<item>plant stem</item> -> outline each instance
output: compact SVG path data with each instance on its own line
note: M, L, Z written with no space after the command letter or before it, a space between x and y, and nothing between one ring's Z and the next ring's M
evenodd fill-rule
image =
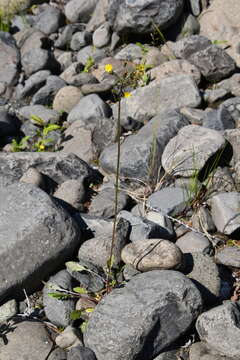
M118 106L117 130L117 165L116 169L115 190L115 199L114 214L114 218L112 236L110 252L110 257L109 257L107 273L106 290L107 294L109 292L110 282L110 276L111 274L113 254L116 237L117 213L118 215L118 205L119 185L120 165L120 139L121 125L120 121L121 105L121 97L119 97Z

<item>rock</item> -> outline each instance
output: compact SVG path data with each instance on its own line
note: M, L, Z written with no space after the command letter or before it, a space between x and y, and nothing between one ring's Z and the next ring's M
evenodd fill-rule
M54 98L53 105L53 109L59 112L62 111L69 113L80 100L83 96L80 89L76 87L72 86L65 86L60 89L56 94Z
M84 72L79 72L82 70L82 66L80 63L76 62L75 62L67 68L60 76L63 79L70 85L77 86L81 86L85 84L91 83L95 83L99 82L97 80L92 74Z
M206 305L212 304L216 303L219 298L220 294L221 282L220 272L218 266L214 262L212 258L207 255L197 252L193 252L190 254L184 254L183 259L185 266L184 272L194 283L199 290Z
M20 126L20 121L19 121L13 116L9 114L9 112L4 109L0 107L0 137L2 137L16 134L19 130Z
M27 76L29 76L41 70L49 70L56 73L59 68L59 64L58 63L51 53L47 50L38 48L36 48L27 52L23 55L21 60L23 68Z
M240 136L240 129L238 128L236 129L231 129L224 131L224 136L231 145L232 146L233 154L233 158L234 164L235 164L240 161L240 152L239 154L240 139L239 134Z
M141 61L143 58L143 51L141 47L136 44L132 43L130 43L122 48L114 57L115 59L120 60L137 62ZM148 49L148 47L145 48Z
M224 50L220 48L216 45L212 45L204 49L196 52L188 58L189 62L193 63L200 71L207 81L213 82L217 82L231 75L234 71L236 66L234 61Z
M112 187L107 187L101 190L92 200L89 209L89 214L96 216L107 218L110 218L114 216L115 210L115 189L112 185ZM120 190L118 197L118 211L119 211L125 208L129 199L129 198L125 192L121 191Z
M208 182L206 180L206 185L208 197L209 198L214 195L221 192L223 193L226 192L232 192L236 191L236 185L234 181L232 176L232 172L229 167L222 167L218 166L213 172L211 175L211 177Z
M155 238L170 239L174 238L174 234L171 222L167 218L160 214L157 220L156 217L151 221L149 217L147 218L136 216L127 211L123 210L118 213L118 218L123 218L130 222L131 226L131 232L129 238L132 242L134 242L140 239L153 239Z
M155 192L151 195L149 196L147 200L147 204L150 208L152 210L157 210L163 213L163 215L167 214L173 216L174 216L181 213L186 207L189 200L189 195L186 191L185 189L178 187L167 187Z
M44 44L47 49L49 49L49 43L47 38L45 34L44 34L38 30L33 28L28 28L24 30L16 33L15 35L15 39L18 47L20 48L21 56L22 57L27 53L33 49L41 49Z
M240 74L235 73L237 74L233 74L230 78L223 80L219 83L218 84L219 87L226 90L226 91L231 93L234 96L239 97L240 95Z
M32 105L28 106L20 107L19 114L22 118L30 120L33 124L35 124L39 125L39 124L33 117L35 116L41 119L44 124L44 125L52 123L58 123L60 119L60 114L55 110L49 109L45 107L42 105Z
M35 153L21 152L15 153L0 153L0 164L3 174L7 175L12 174L12 181L18 180L27 171L29 167L35 167L39 171L48 176L58 184L70 179L75 179L81 182L84 180L86 185L90 183L99 182L101 178L100 173L95 171L82 160L73 154L65 154L60 152L56 153L39 152Z
M77 61L83 65L85 66L89 61L90 58L93 64L93 65L99 62L105 57L106 57L107 52L105 47L103 48L95 48L94 46L90 45L88 46L86 46L79 50L78 54L77 55Z
M64 182L60 185L54 194L54 196L58 198L59 199L63 200L68 203L72 206L77 209L82 209L82 207L86 197L84 185L83 183L77 180L72 179Z
M50 355L49 354L48 360L67 360L67 354L63 349L57 348L53 350Z
M211 212L212 218L216 226L217 230L227 235L230 235L235 232L239 231L239 208L240 194L236 192L228 192L220 193L214 196L210 199L211 205Z
M240 26L239 23L238 15L240 7L238 0L231 0L227 3L224 3L220 0L213 0L211 4L207 11L203 12L200 19L199 18L201 29L201 34L208 37L211 41L219 43L219 47L220 46L227 49L226 50L235 60L239 67L240 61L240 55L238 51L238 47L239 39L238 35Z
M72 41L71 40L73 35L73 28L72 24L68 24L63 27L59 29L58 33L58 37L54 42L55 49L56 48L60 49L64 49L70 44L68 43Z
M8 85L15 85L17 81L18 77L18 67L20 60L20 53L16 45L16 43L13 37L13 36L6 32L0 31L0 51L1 55L0 62L0 81L5 83Z
M162 164L166 172L175 176L179 175L188 177L201 170L209 159L215 155L220 151L223 151L225 144L225 140L219 132L196 125L188 125L179 131L178 135L171 139L165 148L162 157Z
M62 54L57 57L56 57L61 67L61 71L65 71L67 68L73 64L73 55L71 51L66 51L62 53Z
M156 81L160 81L166 77L178 75L188 75L192 76L197 84L199 84L201 79L201 74L197 67L186 60L182 60L176 59L177 60L172 60L165 62L162 64L151 69L149 73L152 79ZM155 82L151 83L152 84Z
M111 35L110 30L110 26L108 22L107 22L103 24L98 28L94 31L93 36L93 45L98 48L103 48L101 47L107 46L110 41L110 37Z
M38 14L34 20L34 27L46 34L49 35L53 33L57 32L58 28L64 24L64 20L63 15L59 9L55 7L51 6L46 6L46 8Z
M174 54L177 58L184 59L188 59L194 54L197 52L205 49L212 45L211 41L207 38L203 36L197 35L191 35L193 36L188 36L181 39L171 45L171 48Z
M111 109L108 104L101 100L99 96L95 94L84 96L78 103L70 112L68 116L67 120L70 124L77 120L81 120L82 126L88 129L95 125L100 117L111 117Z
M188 124L186 119L176 111L164 111L155 117L146 125L141 128L138 133L126 138L121 145L120 172L122 177L123 176L130 179L138 179L148 183L149 181L153 183L156 180L161 162L160 158L167 143L178 131L182 127ZM100 166L102 167L105 172L115 174L116 172L117 146L116 144L106 147L103 151L99 159ZM152 150L155 146L154 155Z
M201 1L199 0L190 0L190 4L193 15L197 16L200 15L201 9Z
M57 346L58 346L63 349L67 349L68 350L74 347L79 345L83 345L81 339L80 334L77 330L77 329L69 325L56 337L55 341Z
M90 349L84 346L77 346L72 348L71 348L68 354L67 360L97 360L95 355L93 351Z
M135 276L141 273L141 272L137 270L132 266L125 264L123 271L123 275L125 280L128 281L130 280Z
M84 23L87 23L90 19L93 12L96 6L97 2L97 0L69 0L65 8L65 14L68 20L72 23L80 21Z
M92 239L85 241L80 248L78 254L78 259L88 261L95 265L106 269L107 261L109 260L112 241L112 232L109 232L109 228L97 235ZM129 222L123 219L120 219L117 224L116 233L113 251L114 259L114 266L120 265L121 260L121 252L123 248L127 243L130 229L130 225Z
M183 253L189 253L198 252L202 253L206 248L210 246L210 242L207 237L201 234L191 231L186 233L186 234L182 236L176 241L176 245L180 248Z
M197 107L201 102L200 95L193 78L188 75L174 75L176 76L164 77L161 81L138 88L132 92L130 98L124 98L121 102L121 123L125 128L129 121L129 120L144 123L156 116L161 112L179 108L184 106ZM114 118L117 118L117 105L113 109Z
M86 30L90 32L93 32L106 21L107 16L108 4L109 4L108 0L99 0L97 3L95 8L88 23L86 27Z
M227 357L223 356L220 354L213 351L203 342L198 342L196 343L195 343L190 346L189 355L189 360L199 360L200 358L203 360L232 360L232 358Z
M167 240L159 239L140 239L125 246L122 251L121 254L122 259L126 264L131 265L136 269L140 271L162 270L177 269L182 265L182 253L180 249L173 243Z
M72 153L87 162L90 162L94 157L93 147L92 140L92 131L84 128L81 120L76 120L65 130L64 135L64 140L61 144L61 152L69 154Z
M47 191L47 185L46 176L45 176L35 168L33 167L29 167L28 169L22 176L19 180L19 182L21 182L31 184L36 186L45 191Z
M108 235L109 238L112 234L113 224L112 220L101 218L96 217L85 213L82 213L80 219L78 218L76 219L77 223L80 220L81 227L85 229L88 233L87 238L89 239L91 238L100 236L101 237L103 233Z
M151 0L146 8L145 4L138 0L132 3L125 0L122 1L112 0L109 3L107 18L114 30L118 33L148 34L154 31L156 26L162 30L169 28L172 24L176 22L183 9L183 1L179 0L175 1L171 1L161 0L162 1Z
M39 322L35 321L25 321L14 324L13 330L8 332L6 336L7 340L6 344L0 347L0 358L5 360L20 359L43 360L47 358L51 351L53 345L49 335L43 324ZM31 341L28 340L31 339Z
M20 99L25 97L30 96L37 92L42 86L44 86L47 80L47 79L50 75L51 74L49 70L40 70L29 77L25 82L24 86L20 89L18 87L18 91L17 95Z
M226 111L229 112L229 113L234 120L235 122L236 127L238 128L240 124L239 120L240 114L240 97L234 97L224 101L220 106L221 109Z
M76 224L66 211L52 200L47 194L38 188L30 184L18 183L9 186L5 188L0 188L1 208L1 222L0 226L1 230L1 267L0 271L1 277L1 281L0 292L1 296L10 296L13 292L15 297L20 293L22 294L22 287L31 292L39 286L44 277L56 269L64 260L69 258L80 244L81 235L80 230ZM21 251L21 257L18 256Z
M85 31L81 31L79 32L75 32L72 37L71 39L70 48L75 51L77 51L86 46L90 44L92 39L89 33Z
M225 97L229 95L229 92L225 89L221 88L219 89L214 89L210 90L206 89L203 96L205 102L206 102L209 104L213 104L218 101L224 100Z
M201 296L193 283L182 274L172 270L155 270L138 275L128 282L125 287L114 290L99 303L89 320L87 330L84 334L84 343L92 349L99 360L118 360L122 359L129 360L135 357L141 360L155 357L166 347L171 344L185 332L200 312L202 304ZM118 341L115 341L117 336ZM142 340L144 336L145 341Z
M103 83L89 84L82 85L81 90L84 95L94 94L106 95L112 89L113 85L109 82L101 82Z
M69 298L69 299L60 300L50 296L49 293L53 293L57 292L55 288L60 288L66 290L72 291L72 278L70 274L65 270L58 271L58 273L51 277L45 285L43 291L43 300L44 310L47 317L54 325L66 327L71 324L72 320L71 321L70 317L71 312L75 309L74 304L74 300Z
M240 268L240 248L236 246L233 246L229 247L225 247L217 252L215 258L217 264L221 264L227 266L231 268L232 267Z
M236 302L227 302L224 304L216 307L208 311L201 314L197 319L196 328L201 340L203 341L212 349L223 355L228 356L234 358L239 356L240 346L240 331L239 327L240 319L240 305Z
M17 303L15 299L14 299L7 301L7 302L0 306L0 323L2 323L6 322L10 319L17 314L18 308Z
M191 14L190 13L184 21L181 31L180 35L176 38L179 39L183 38L182 37L194 35L199 33L200 31L200 26L199 22L197 18Z
M48 77L46 84L40 89L38 91L32 98L31 105L38 104L46 105L48 106L52 106L52 105L54 98L58 91L66 85L65 81L58 77L59 76L53 76L53 75Z
M202 120L202 124L204 127L220 131L227 129L231 129L235 128L235 123L234 119L231 115L227 108L222 105L224 104L221 104L215 111L215 109L205 112L205 113Z
M213 233L216 229L216 228L213 222L210 211L209 212L208 208L202 206L196 210L191 218L193 228L202 232L204 228L207 232L209 232Z

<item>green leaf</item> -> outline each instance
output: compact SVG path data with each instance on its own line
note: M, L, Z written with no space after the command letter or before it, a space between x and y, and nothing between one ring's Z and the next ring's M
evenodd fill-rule
M86 331L88 323L89 322L85 321L80 325L80 329L83 334L85 331Z
M73 310L70 314L70 319L73 320L77 320L81 318L82 314L82 310Z
M113 266L115 261L115 257L113 254L107 261L107 266L110 270Z
M86 308L85 311L87 313L91 313L96 309L89 307L91 308Z
M54 292L52 293L48 293L48 297L49 296L56 299L60 300L64 300L69 298L70 297L72 296L69 294L64 294L60 292Z
M38 116L33 114L32 116L31 114L31 121L32 119L34 123L35 121L38 125L43 126L44 126L45 123L43 119Z
M61 128L59 125L55 124L51 124L47 125L46 127L44 127L43 131L43 135L46 136L47 136L48 133L52 131L57 130Z
M86 294L89 292L84 288L80 287L77 287L73 288L73 291L80 294Z
M75 271L79 272L83 271L87 271L88 269L76 262L70 261L68 262L65 263L65 264L68 269L72 272Z

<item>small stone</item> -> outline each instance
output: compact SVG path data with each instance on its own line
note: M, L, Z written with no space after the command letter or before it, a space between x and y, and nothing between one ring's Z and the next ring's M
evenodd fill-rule
M167 240L159 239L148 239L144 240L139 240L125 246L122 251L121 255L122 259L126 264L131 265L136 269L140 271L147 271L160 269L165 270L172 269L176 269L180 267L182 263L182 253L180 249L173 243Z
M37 170L36 168L30 167L23 175L19 180L21 182L29 183L34 185L44 190L46 189L46 186L45 179L42 173Z
M221 264L229 267L233 267L240 268L240 247L234 246L230 246L232 247L225 247L217 252L215 256L215 259L217 264Z
M81 209L85 198L85 190L84 186L82 182L77 180L72 179L66 181L62 183L54 194L54 196L60 199L65 201L77 209Z
M15 299L8 301L2 305L0 307L0 323L3 322L7 321L11 318L17 314L17 310L18 310L17 304Z
M82 341L80 337L80 333L78 332L76 328L74 328L71 326L67 326L62 333L58 335L55 340L57 346L58 345L60 348L65 349L69 349L76 346L81 345L83 345Z
M82 94L80 89L76 87L72 86L65 86L60 89L57 93L54 98L53 105L53 109L59 112L62 111L69 113L73 108L79 102L83 95Z
M211 244L209 240L204 235L203 235L192 231L188 232L177 240L176 245L180 248L183 253L202 252Z

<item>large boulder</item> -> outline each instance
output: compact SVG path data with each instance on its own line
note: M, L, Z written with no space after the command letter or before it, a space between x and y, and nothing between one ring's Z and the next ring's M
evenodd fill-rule
M108 19L114 30L119 33L124 33L149 34L157 28L166 29L174 23L175 23L182 11L184 2L183 0L150 0L146 1L138 0L110 0L108 10Z
M1 245L0 252L0 298L11 295L22 295L22 289L25 288L27 292L31 292L39 286L42 280L73 255L74 251L79 247L81 238L80 229L67 212L48 195L38 188L30 184L18 183L9 186L5 188L0 188L0 241Z
M91 316L89 320L87 330L84 334L84 343L94 351L98 360L129 360L136 359L141 360L152 359L158 355L162 350L171 344L187 330L201 311L202 303L201 295L193 283L182 274L172 270L155 270L135 276L124 288L115 289L98 304Z

